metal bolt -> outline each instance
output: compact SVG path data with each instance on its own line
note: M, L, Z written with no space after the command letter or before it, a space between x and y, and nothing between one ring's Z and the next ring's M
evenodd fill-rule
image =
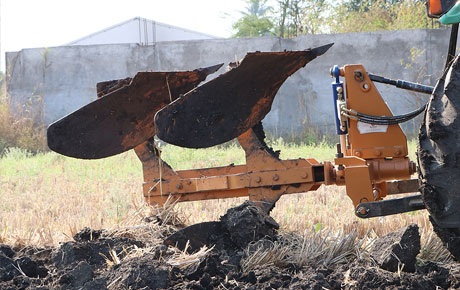
M187 183L187 185L191 185L193 183L189 180L185 183Z
M279 179L279 177L276 173L273 177L274 182L275 181L278 181Z
M356 151L355 154L358 158L359 157L361 156L361 152L360 151Z
M380 192L378 189L374 189L373 192L374 199L377 200L379 198Z
M375 153L376 156L381 156L382 154L383 153L379 150L376 150Z
M183 188L183 185L180 183L176 185L176 188L179 189L179 190Z
M366 216L368 213L369 211L370 210L364 207L359 207L357 210L358 214L361 216Z
M338 94L342 94L343 92L343 88L339 86L339 87L336 88L336 90Z
M306 179L308 178L308 174L306 171L301 177L301 178Z
M395 151L395 155L399 156L401 153L401 151L399 149Z
M364 79L363 73L359 70L358 70L354 72L354 78L358 81L363 81Z
M255 179L256 182L259 183L260 183L262 179L261 178L260 176L257 176Z

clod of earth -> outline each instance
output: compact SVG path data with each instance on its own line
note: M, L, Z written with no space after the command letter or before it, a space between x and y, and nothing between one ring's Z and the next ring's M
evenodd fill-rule
M9 258L13 258L15 254L14 250L10 247L6 245L0 245L0 254L2 254Z
M416 257L419 253L421 248L419 229L416 224L412 224L407 227L391 233L377 240L374 244L372 252L372 257L382 269L394 272L401 270L407 272L414 272L415 270Z
M215 246L220 249L227 243L227 248L240 249L244 248L253 241L257 241L263 238L274 239L279 228L278 223L263 211L254 203L250 201L245 201L244 203L236 207L229 209L226 214L221 217L220 222L206 222L190 226L180 230L167 238L164 244L176 246L183 251L187 245L190 252L196 252L201 247L205 245L209 247Z
M127 249L131 248L135 246L140 247L144 247L143 243L132 239L120 237L112 238L107 237L90 240L81 240L81 237L85 237L87 229L83 229L84 233L80 233L75 236L75 242L65 242L60 248L55 250L52 254L52 260L57 268L68 267L72 267L82 261L85 261L92 265L100 266L105 264L107 258L111 257L110 251L114 251L121 254L121 258L125 255L124 248ZM93 238L97 236L96 234Z
M246 200L242 205L229 209L225 215L221 217L221 221L224 228L229 232L231 241L242 248L247 246L250 242L259 240L265 237L274 238L279 228L278 223L271 217L264 212L252 202Z
M74 268L61 276L59 280L59 284L63 285L67 285L69 288L72 287L82 287L84 284L92 279L94 275L93 271L90 265L84 261L82 261Z

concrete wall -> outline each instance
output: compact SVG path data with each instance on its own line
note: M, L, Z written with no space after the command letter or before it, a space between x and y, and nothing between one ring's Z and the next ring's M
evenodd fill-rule
M282 39L275 37L240 39L218 39L172 42L160 42L150 46L142 46L135 44L125 44L39 48L7 53L6 58L7 67L9 72L8 89L14 103L23 103L32 96L43 99L46 123L49 123L96 99L96 82L133 76L138 71L157 71L188 70L235 60L235 55L241 58L249 51L300 50L333 42L336 43L326 54L313 61L289 78L281 88L275 100L272 110L264 121L264 125L272 132L283 135L308 131L312 126L324 132L334 131L333 110L329 72L330 66L359 63L366 67L367 71L393 78L422 81L433 86L442 69L448 44L449 30L410 30L378 32L303 36L293 39ZM428 97L380 85L380 91L394 113L405 113L415 108ZM224 71L222 70L207 79L211 79ZM415 77L420 72L421 77Z

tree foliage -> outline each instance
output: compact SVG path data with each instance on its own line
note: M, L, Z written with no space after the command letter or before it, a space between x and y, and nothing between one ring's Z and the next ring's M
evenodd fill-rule
M315 34L323 32L323 23L326 19L325 14L327 11L329 6L326 0L278 0L277 22L278 26L275 31L278 36L285 37L295 37L304 34Z
M433 24L426 14L426 10L425 1L417 0L395 0L391 1L387 0L352 0L343 3L336 8L332 16L332 21L329 23L331 32L356 32L365 31L388 30L414 29L421 28L430 28Z
M265 0L247 0L247 12L242 12L242 16L233 26L236 32L234 36L239 37L243 36L248 37L272 35L288 38L304 34L335 33L386 30L393 30L427 28L433 28L433 21L427 17L426 12L425 0L343 0L339 1L319 0L273 0L269 2ZM274 8L269 3L274 4Z
M233 35L236 37L249 37L266 36L271 35L274 27L273 19L270 15L273 9L272 7L267 5L267 0L247 0L247 12L241 12L242 16L233 24L233 29L237 32Z

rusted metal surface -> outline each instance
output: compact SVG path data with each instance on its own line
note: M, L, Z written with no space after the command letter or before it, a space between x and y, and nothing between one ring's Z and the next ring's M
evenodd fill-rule
M159 138L169 143L184 147L195 148L203 148L223 143L239 136L260 122L271 109L271 105L278 90L287 78L309 62L327 51L333 44L303 51L279 52L257 52L247 54L239 66L200 86L159 111L155 118L155 124Z
M85 159L93 159L102 158L118 154L131 149L154 136L155 132L153 119L156 112L183 94L193 89L210 74L218 70L223 64L184 72L138 72L133 79L127 79L105 82L98 84L98 90L103 96L96 100L50 125L47 132L49 148L59 153L67 156Z
M133 78L129 77L128 78L116 80L106 81L97 83L96 87L97 89L97 97L100 98L120 88L121 88L130 84Z

